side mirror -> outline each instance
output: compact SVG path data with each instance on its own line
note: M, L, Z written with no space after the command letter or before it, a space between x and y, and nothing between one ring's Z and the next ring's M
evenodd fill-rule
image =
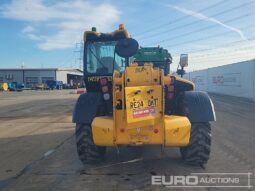
M180 57L180 63L179 63L182 68L185 67L189 66L188 65L188 54L181 54Z
M129 38L125 39L123 39L119 41L118 42L115 47L115 51L120 57L127 58L133 56L137 51L139 46L138 42L135 39Z

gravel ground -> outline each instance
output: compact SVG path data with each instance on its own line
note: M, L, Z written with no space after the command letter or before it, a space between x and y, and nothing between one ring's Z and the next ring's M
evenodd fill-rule
M255 103L244 99L227 96L211 95L216 110L217 122L212 123L212 136L213 136L211 157L208 163L204 168L185 165L181 160L178 148L166 148L162 150L160 146L132 147L121 147L119 155L114 148L108 148L105 161L100 164L83 166L78 159L75 146L74 133L75 125L71 123L72 109L78 95L70 93L70 91L62 91L35 91L13 92L0 92L0 190L104 190L207 190L211 191L218 190L254 190L254 188L173 188L151 185L151 175L158 175L189 175L193 173L252 173L250 183L254 187L255 157ZM247 184L247 175L239 175L240 181ZM213 174L208 174L207 176L212 178Z

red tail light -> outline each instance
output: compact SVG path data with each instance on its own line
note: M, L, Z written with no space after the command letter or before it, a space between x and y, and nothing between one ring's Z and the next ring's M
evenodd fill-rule
M108 79L106 78L102 78L100 79L101 91L102 91L104 100L109 100L110 98L109 90L108 83Z

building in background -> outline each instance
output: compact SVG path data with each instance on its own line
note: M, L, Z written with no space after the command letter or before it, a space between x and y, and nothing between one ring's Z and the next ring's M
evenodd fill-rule
M255 101L255 59L249 60L231 64L220 66L210 68L191 72L187 73L184 77L194 82L196 87L196 90L209 92L214 93L227 95L241 97L251 99Z
M72 85L78 83L83 84L83 73L81 70L77 69L71 69L49 68L20 68L15 69L7 68L5 69L0 69L0 83L3 82L15 82L22 83L27 87L29 88L35 86L33 85L42 84L49 80L53 80L62 81L64 85L65 84Z

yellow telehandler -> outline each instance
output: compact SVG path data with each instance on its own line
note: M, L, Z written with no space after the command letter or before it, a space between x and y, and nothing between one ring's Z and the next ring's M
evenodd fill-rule
M84 32L84 79L86 86L87 92L81 95L78 99L73 112L73 122L76 123L76 139L78 156L84 164L100 162L104 157L106 151L106 147L117 147L123 145L161 145L165 147L180 147L181 154L184 161L191 164L200 165L206 164L209 158L211 141L211 129L209 121L216 121L213 104L207 93L196 91L193 83L180 77L165 74L164 70L153 66L153 64L148 62L141 65L132 62L132 56L136 54L139 45L137 41L131 38L122 23L117 30L111 33L100 33L93 27L91 31ZM180 66L187 66L187 55L180 58Z

